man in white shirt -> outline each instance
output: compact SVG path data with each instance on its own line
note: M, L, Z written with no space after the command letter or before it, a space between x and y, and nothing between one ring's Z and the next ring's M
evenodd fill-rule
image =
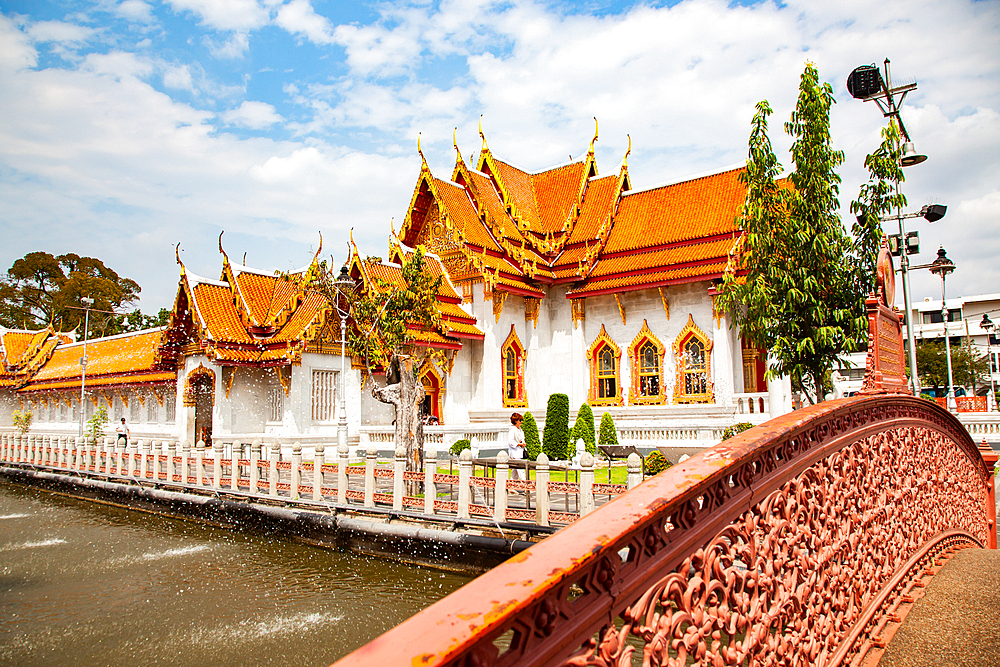
M123 417L120 424L116 426L117 444L127 446L130 434L126 423L126 419Z
M523 416L519 413L514 412L511 416L510 420L512 424L508 433L508 451L509 459L514 460L520 460L525 458L526 446L524 433L521 427L523 420ZM520 468L511 467L511 479L521 479Z

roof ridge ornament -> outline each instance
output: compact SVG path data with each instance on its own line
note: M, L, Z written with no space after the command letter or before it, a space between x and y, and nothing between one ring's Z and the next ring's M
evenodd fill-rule
M482 141L481 153L489 151L487 143L482 127L482 121L483 115L481 114L479 118L479 135Z
M588 156L594 156L594 143L598 140L599 130L598 121L595 115L594 119L595 123L595 132L589 147L588 152Z
M176 262L181 268L181 275L182 277L186 275L186 269L184 264L179 255L179 248L182 243L178 242L175 247L175 254Z
M418 133L417 142L417 150L422 160L422 164L423 168L429 169L424 153L422 152L421 141L421 134L423 133Z
M627 160L629 155L631 151L632 145L630 134L627 134L628 142L628 146L625 154L623 157L622 166L622 170L627 170Z

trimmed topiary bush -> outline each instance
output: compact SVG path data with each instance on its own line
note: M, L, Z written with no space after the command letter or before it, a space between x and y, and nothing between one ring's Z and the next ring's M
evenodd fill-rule
M471 441L468 439L460 439L455 442L450 448L449 450L452 455L459 456L463 450L467 449L471 449Z
M585 403L580 406L577 417L572 430L569 445L569 451L575 454L576 443L577 439L583 438L588 453L596 455L597 451L596 446L596 437L594 425L594 416L589 404Z
M567 446L569 435L569 402L568 395L557 393L550 395L548 400L542 445L542 449L550 460L567 460Z
M738 434L751 428L753 428L753 424L745 422L737 423L727 428L723 431L722 438L723 441L733 437Z
M659 473L673 465L658 451L652 451L645 459L645 467L647 474L651 476Z
M530 412L525 412L523 416L522 430L524 430L526 450L526 456L528 460L535 461L542 448L536 420Z
M610 412L605 412L602 417L600 425L599 434L598 445L618 445L617 430L614 423L613 418Z

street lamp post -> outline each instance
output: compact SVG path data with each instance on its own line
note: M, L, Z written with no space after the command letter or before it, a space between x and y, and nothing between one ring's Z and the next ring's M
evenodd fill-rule
M906 84L893 88L890 69L890 61L887 57L884 61L884 80L876 65L861 66L853 70L847 81L847 88L852 96L863 101L874 101L886 118L892 118L898 123L903 143L901 148L900 167L906 167L924 162L928 157L917 153L900 115L900 109L907 94L917 88L916 82ZM906 319L910 382L915 396L920 396L920 385L916 362L915 341L912 322L912 311L909 280L909 262L905 248L906 236L903 224L904 217L919 217L913 214L904 216L897 207L896 218L898 222L901 245L900 263ZM932 219L923 213L930 207L925 207L919 215L926 218L931 222L944 216L944 206L936 218ZM895 185L896 195L899 196L899 181Z
M950 353L950 342L948 328L948 310L946 305L945 282L946 276L955 270L955 265L946 255L944 248L940 247L938 251L938 256L930 266L930 271L936 275L940 275L942 282L942 312L946 350L948 378L947 409L953 413L957 412L957 406L954 391L952 365Z
M87 346L89 323L89 312L94 303L94 299L87 297L83 297L80 302L84 305L85 317L83 354L80 360L81 371L80 410L79 436L84 436L85 412L85 389L87 358Z
M346 321L350 311L349 306L345 308L342 304L345 290L354 288L354 282L349 273L346 264L341 270L333 285L337 291L336 309L340 320L341 360L339 408L337 436L338 440L338 452L347 444L347 424L345 395L346 391L346 365L345 361L346 355L345 341L346 337Z
M995 389L993 375L993 361L991 349L991 331L995 325L989 317L987 313L984 313L982 321L980 323L980 328L986 331L987 337L988 359L988 366L990 377L990 393L988 401L988 411L994 411L997 409L995 395Z

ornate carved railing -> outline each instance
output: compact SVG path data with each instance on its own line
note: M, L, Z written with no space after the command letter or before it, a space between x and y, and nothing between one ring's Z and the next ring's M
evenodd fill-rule
M353 665L630 665L640 661L644 665L857 665L881 634L932 559L959 548L997 546L991 468L957 419L935 404L908 396L890 395L828 402L777 418L675 466L485 574L337 663L338 667Z

